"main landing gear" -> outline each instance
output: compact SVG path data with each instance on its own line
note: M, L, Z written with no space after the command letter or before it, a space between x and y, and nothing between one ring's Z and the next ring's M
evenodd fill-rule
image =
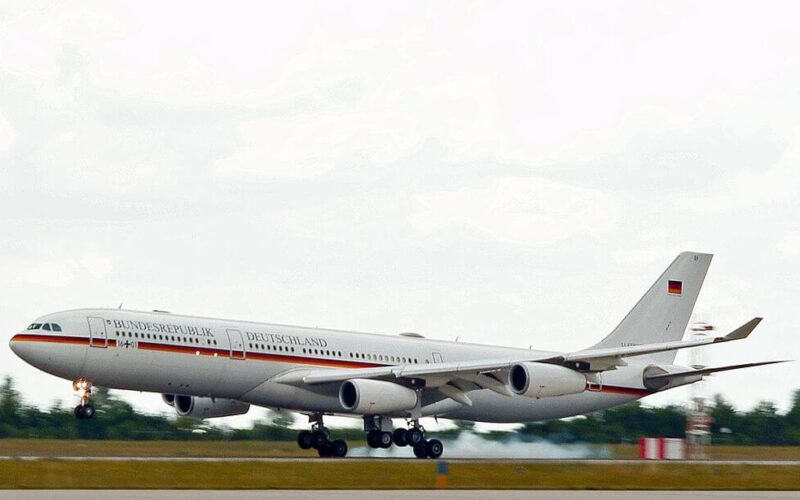
M324 427L322 420L322 414L309 417L312 422L312 431L304 430L299 433L297 439L298 446L302 449L308 449L313 448L317 450L320 457L334 457L338 458L346 456L348 449L346 442L341 439L331 440L329 430Z
M367 433L367 443L370 448L389 448L393 445L400 447L408 446L412 447L414 454L417 458L439 458L443 452L443 444L437 439L426 440L424 428L419 425L418 420L413 420L411 426L407 429L398 428L391 432L383 429L383 417L365 417L364 420Z
M93 406L89 401L92 395L92 385L90 381L84 379L80 379L73 382L73 390L76 392L80 399L80 403L74 408L74 414L77 419L89 419L93 418L95 414L95 410Z

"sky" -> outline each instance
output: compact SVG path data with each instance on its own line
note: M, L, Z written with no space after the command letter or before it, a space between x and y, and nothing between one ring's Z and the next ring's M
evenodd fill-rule
M11 354L6 340L41 314L78 307L123 307L393 334L410 330L434 338L569 351L588 347L609 333L677 254L685 249L716 254L695 312L724 333L758 315L766 318L749 340L712 347L702 354L709 365L800 358L800 39L797 2L145 2L53 2L27 1L0 2L0 326L0 375L11 374L28 402L46 407L56 400L74 405L70 383L39 372ZM800 363L786 364L714 375L702 387L747 410L766 398L785 411L800 382ZM167 412L158 394L119 393L144 412ZM679 389L645 399L646 404L686 403L690 390ZM253 410L248 417L225 420L241 426L264 413Z

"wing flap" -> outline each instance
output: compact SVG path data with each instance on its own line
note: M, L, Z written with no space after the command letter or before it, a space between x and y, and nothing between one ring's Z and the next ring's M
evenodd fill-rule
M338 382L354 378L423 378L427 376L442 376L457 375L463 373L479 374L509 368L518 361L507 360L499 360L455 362L451 363L433 363L422 365L409 365L360 369L341 369L313 370L302 376L302 382L310 385L325 383Z

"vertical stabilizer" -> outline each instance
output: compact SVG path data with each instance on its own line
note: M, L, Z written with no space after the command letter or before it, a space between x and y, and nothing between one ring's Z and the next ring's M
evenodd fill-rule
M694 252L682 252L672 263L613 331L593 348L608 348L633 345L638 345L681 340L687 327L693 309L712 259L713 255ZM677 351L669 351L649 355L654 361L662 363L673 363Z

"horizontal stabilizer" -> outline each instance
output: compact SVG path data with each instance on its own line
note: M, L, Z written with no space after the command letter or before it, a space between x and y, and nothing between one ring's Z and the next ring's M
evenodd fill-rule
M733 331L726 336L685 341L678 341L612 348L600 349L592 349L573 353L542 361L553 362L588 362L592 364L592 371L608 369L616 365L621 358L676 350L732 341L747 338L763 318L756 317Z
M747 338L763 319L760 317L756 317L745 324L736 329L725 336L725 340L738 340L742 339Z
M679 372L665 373L645 377L649 380L660 380L676 378L685 376L700 375L707 375L713 373L752 367L788 362L790 360L780 360L774 361L758 362L718 367L689 370Z

